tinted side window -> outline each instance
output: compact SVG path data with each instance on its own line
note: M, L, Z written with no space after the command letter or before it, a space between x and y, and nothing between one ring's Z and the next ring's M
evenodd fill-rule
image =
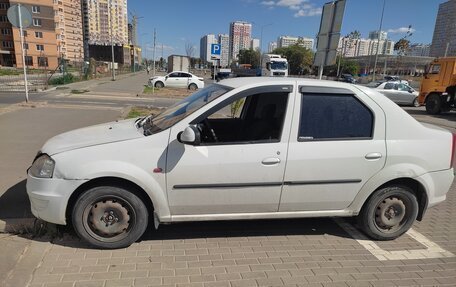
M191 77L190 74L184 73L180 73L180 75L178 76L187 78Z
M394 88L394 83L386 83L384 87L384 89L389 89L387 90L392 89Z
M372 137L373 123L374 121L372 112L362 103L355 97L351 95L323 94L302 94L302 101L299 132L298 136L300 140L316 140L339 139L362 138L368 139Z
M170 76L169 77L173 78L178 77L179 77L179 73L172 73L168 75Z

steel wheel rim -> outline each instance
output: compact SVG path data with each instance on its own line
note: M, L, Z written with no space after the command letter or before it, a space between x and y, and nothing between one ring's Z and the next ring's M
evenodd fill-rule
M384 233L393 233L401 229L408 221L410 216L411 209L411 204L409 200L401 196L395 195L391 195L393 196L386 197L377 204L374 211L374 223L377 229Z
M97 240L104 242L116 242L127 237L130 231L136 225L136 214L132 205L121 197L113 196L104 196L96 199L85 207L83 214L83 221L84 227L90 236Z

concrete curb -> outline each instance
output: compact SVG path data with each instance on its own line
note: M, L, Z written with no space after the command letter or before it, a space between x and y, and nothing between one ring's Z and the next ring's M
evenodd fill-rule
M0 233L19 233L30 232L33 230L35 223L36 218L10 218L6 219L0 219Z

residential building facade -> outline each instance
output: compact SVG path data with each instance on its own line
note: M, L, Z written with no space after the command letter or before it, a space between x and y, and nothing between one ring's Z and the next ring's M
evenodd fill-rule
M379 55L392 55L394 51L394 41L387 40L385 41L381 41L369 39L351 39L344 37L339 39L338 49L344 57L355 57L362 56L373 55L377 54L377 48Z
M256 50L256 49L260 49L260 39L253 38L251 41L251 43L250 48Z
M252 24L247 22L239 21L234 22L230 23L230 31L229 38L230 42L229 51L229 60L230 62L238 58L239 50L244 49L249 49L251 44Z
M284 36L280 36L277 40L277 47L279 48L288 47L297 44L306 48L312 50L314 45L314 39L303 37Z
M5 0L0 0L0 66L12 66L16 64L14 50L13 29L7 18L7 10L10 6L9 1Z
M219 34L218 37L218 42L221 46L221 50L220 65L222 67L227 67L229 64L229 43L230 43L228 34Z
M277 50L277 42L269 42L268 47L268 53L272 53L276 48Z
M14 43L15 64L17 68L21 68L25 65L29 68L54 69L58 67L60 54L58 50L54 8L55 5L53 0L21 0L19 1L9 1L11 6L19 3L31 11L32 17L32 24L24 30L24 42L25 64L22 60L22 54L20 32L19 28L14 27L12 28Z
M430 49L431 45L429 44L412 44L410 47L410 51L406 54L410 56L429 57L430 53Z
M368 38L372 40L377 40L383 41L387 40L387 32L385 31L381 31L375 30L377 31L373 31L369 32L369 36ZM380 39L378 38L379 36L380 33Z
M73 62L83 62L83 42L82 21L81 0L59 0L54 2L55 4L54 10L55 14L56 36L58 49L59 53L63 58Z
M211 48L212 44L216 44L219 42L214 34L209 34L204 36L200 39L200 57L202 61L206 64L210 62L212 62L211 57Z
M456 0L450 0L439 5L439 7L434 30L432 42L430 49L430 57L437 57L450 56L456 56Z

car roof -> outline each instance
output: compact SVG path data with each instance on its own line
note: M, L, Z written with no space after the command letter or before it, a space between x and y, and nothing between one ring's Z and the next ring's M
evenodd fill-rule
M352 87L353 84L327 80L310 79L306 78L282 77L239 77L237 78L232 78L221 80L219 84L233 88L236 88L248 85L267 84L272 84L276 83L280 85L281 84L294 84L297 82L298 84L307 85L335 87Z

